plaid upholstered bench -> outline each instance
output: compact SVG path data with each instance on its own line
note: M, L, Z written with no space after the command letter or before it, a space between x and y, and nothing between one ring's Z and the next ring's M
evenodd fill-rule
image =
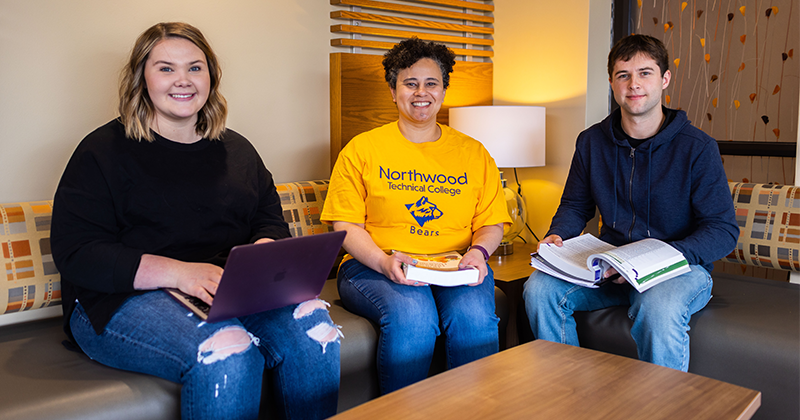
M712 299L704 309L693 316L690 324L691 352L689 372L735 384L762 392L762 405L753 419L800 419L800 295L800 285L738 275L715 273ZM800 272L800 187L736 183L729 183L741 234L736 249L724 260L738 264ZM632 324L624 307L615 307L597 311L576 313L581 346L636 358L636 345L629 333Z
M18 419L179 419L179 385L155 377L111 369L93 361L81 353L67 350L62 344L66 337L61 328L61 311L60 278L50 253L49 238L52 201L41 201L0 205L0 258L5 274L0 280L0 407L0 418L5 420ZM378 396L376 363L377 329L370 322L345 310L339 299L335 281L328 281L320 296L331 304L330 312L334 322L340 325L345 336L341 348L341 383L339 408L340 412ZM319 217L327 190L328 180L277 184L285 216L293 236L309 235L329 231L331 227L321 223ZM505 331L508 310L505 295L496 288L497 312L501 319L501 331ZM431 373L443 370L443 353L439 344Z

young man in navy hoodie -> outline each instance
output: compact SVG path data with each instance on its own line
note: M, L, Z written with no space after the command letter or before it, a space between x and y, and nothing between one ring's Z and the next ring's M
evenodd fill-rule
M594 310L612 306L629 306L628 315L634 321L631 334L637 344L639 359L687 372L689 363L689 323L691 315L703 308L711 298L713 262L725 256L735 247L739 233L725 173L715 140L690 124L684 111L673 110L662 106L662 92L670 84L668 54L662 42L650 36L632 35L619 41L609 53L608 64L609 80L619 109L580 134L559 208L542 243L562 244L562 240L579 235L598 207L603 222L599 239L618 246L651 237L663 240L681 252L690 264L691 271L639 293L620 277L597 289L574 285L537 271L525 283L524 298L532 330L537 338L579 346L573 312ZM605 273L606 278L617 273L612 269Z

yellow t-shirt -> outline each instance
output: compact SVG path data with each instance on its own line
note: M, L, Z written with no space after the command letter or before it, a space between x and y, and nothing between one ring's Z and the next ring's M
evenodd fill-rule
M417 144L404 139L396 121L356 136L342 150L334 167L321 218L325 222L342 221L363 224L377 246L387 252L394 250L426 254L465 249L470 245L473 232L484 226L510 222L496 164L484 147L477 141L447 126L440 125L442 135L438 141Z

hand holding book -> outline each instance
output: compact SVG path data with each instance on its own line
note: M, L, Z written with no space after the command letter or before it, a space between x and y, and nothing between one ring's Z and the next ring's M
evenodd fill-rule
M404 254L417 261L416 264L403 264L403 270L405 275L408 280L413 280L419 282L443 286L458 286L478 283L479 270L471 266L463 268L458 267L463 257L458 252L453 251L449 252L436 254Z
M598 287L607 281L609 276L617 272L638 291L642 292L660 283L689 271L688 263L681 253L666 243L657 239L649 238L619 247L606 243L589 234L585 234L565 241L561 247L556 245L555 234L547 238L552 240L542 242L537 253L532 254L531 265L541 271L566 281L586 287Z

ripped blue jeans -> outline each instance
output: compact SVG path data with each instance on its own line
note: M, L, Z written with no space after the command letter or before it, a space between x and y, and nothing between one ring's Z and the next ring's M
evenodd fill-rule
M70 319L70 326L76 342L89 357L107 366L153 375L181 384L181 419L254 419L258 417L263 375L269 375L274 406L266 408L284 418L324 418L336 414L339 382L339 329L332 323L323 300L316 300L226 321L211 324L203 322L162 291L154 291L130 298L116 312L101 335L95 333L81 305L77 305Z

